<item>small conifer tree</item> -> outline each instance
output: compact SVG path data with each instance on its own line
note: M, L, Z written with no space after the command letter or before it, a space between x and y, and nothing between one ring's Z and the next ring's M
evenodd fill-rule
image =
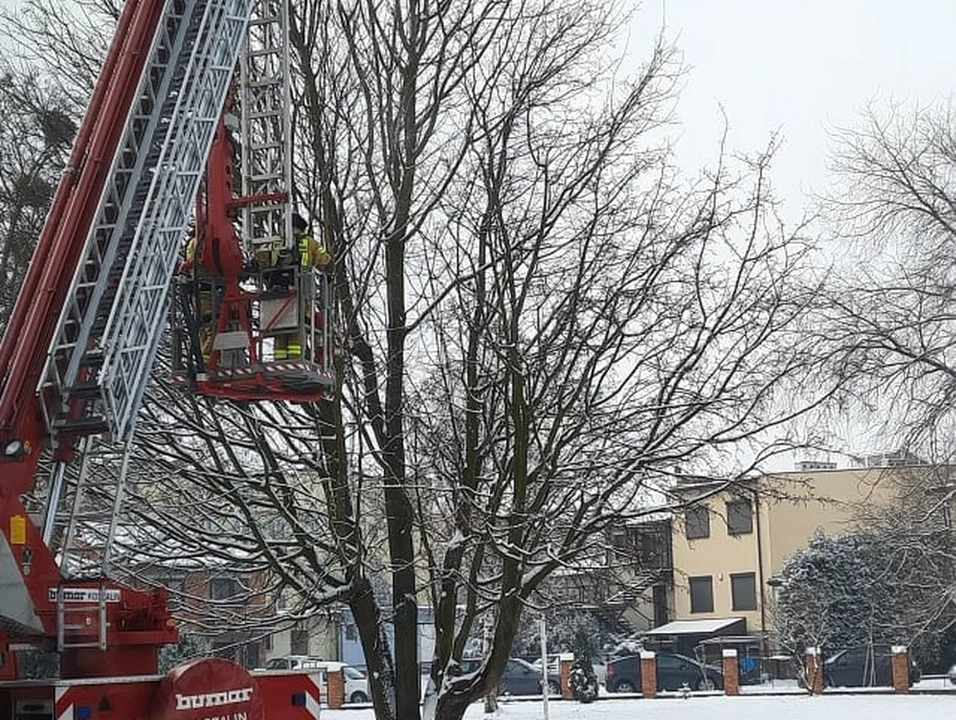
M570 676L570 686L573 699L583 703L590 703L598 697L598 681L593 667L591 638L586 628L580 627L575 634L574 643L574 659Z

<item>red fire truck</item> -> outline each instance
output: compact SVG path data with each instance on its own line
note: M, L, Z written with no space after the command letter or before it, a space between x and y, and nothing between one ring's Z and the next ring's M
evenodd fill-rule
M150 373L166 337L171 339L174 376L184 390L232 400L320 402L333 390L326 313L331 306L328 278L320 270L298 262L293 228L292 149L287 0L127 0L0 349L0 720L151 720L212 718L294 720L318 717L318 686L309 675L252 676L226 660L205 659L157 677L157 649L178 639L164 589L144 590L110 580L110 546L116 533L130 444ZM58 680L23 681L17 657L33 648L59 653ZM119 470L105 475L95 471L112 461ZM88 524L91 510L101 521Z

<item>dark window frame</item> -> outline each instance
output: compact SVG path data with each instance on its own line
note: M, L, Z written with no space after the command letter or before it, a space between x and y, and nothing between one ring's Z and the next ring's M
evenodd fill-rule
M710 613L714 613L714 596L713 575L697 576L689 578L690 604L690 612L693 614ZM700 600L703 600L695 592L695 584L702 588L704 581L706 581L709 597L709 602L705 603L701 606Z
M706 539L710 537L710 510L707 504L701 504L688 507L684 512L685 532L687 540Z
M748 499L739 499L726 502L726 513L727 529L728 535L734 536L752 534L754 525L753 514L753 503ZM732 509L741 507L746 505L747 511L745 524L735 525L735 521L741 521L745 516L738 510Z
M238 596L240 592L239 584L236 578L227 576L211 578L209 582L209 597L211 600L222 601L232 600Z
M731 596L732 611L757 611L759 599L757 590L756 575L753 571L748 573L730 573ZM743 600L749 600L749 597L743 598L738 598L737 585L737 581L748 581L752 584L748 590L752 589L752 607L744 605Z
M295 655L308 655L309 647L309 632L306 628L295 626L290 631L290 654Z

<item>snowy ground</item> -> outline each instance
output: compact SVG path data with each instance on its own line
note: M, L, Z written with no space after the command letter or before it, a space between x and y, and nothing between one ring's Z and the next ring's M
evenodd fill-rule
M575 702L559 701L549 703L549 720L618 720L647 717L657 720L806 720L897 720L905 718L924 720L949 720L956 715L956 698L950 695L841 695L828 696L728 697L719 696L682 699L658 699L651 701L636 699L614 699L602 700L590 705L582 705ZM466 714L466 720L541 720L543 716L542 702L515 702L502 704L497 714L485 716L481 703L473 705ZM321 720L375 720L371 709L322 710Z

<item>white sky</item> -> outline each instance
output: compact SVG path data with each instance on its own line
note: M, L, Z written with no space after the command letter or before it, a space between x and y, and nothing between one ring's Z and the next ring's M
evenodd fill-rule
M786 202L787 219L799 218L805 191L823 191L826 177L827 128L856 126L860 109L869 101L929 104L950 99L954 79L953 33L956 28L956 2L950 0L645 0L632 20L630 44L634 58L646 57L648 45L663 26L666 37L676 41L690 70L677 110L683 129L678 148L680 163L690 170L713 162L722 125L721 104L730 122L730 149L753 152L765 146L772 132L779 130L785 140L772 174L779 193Z

